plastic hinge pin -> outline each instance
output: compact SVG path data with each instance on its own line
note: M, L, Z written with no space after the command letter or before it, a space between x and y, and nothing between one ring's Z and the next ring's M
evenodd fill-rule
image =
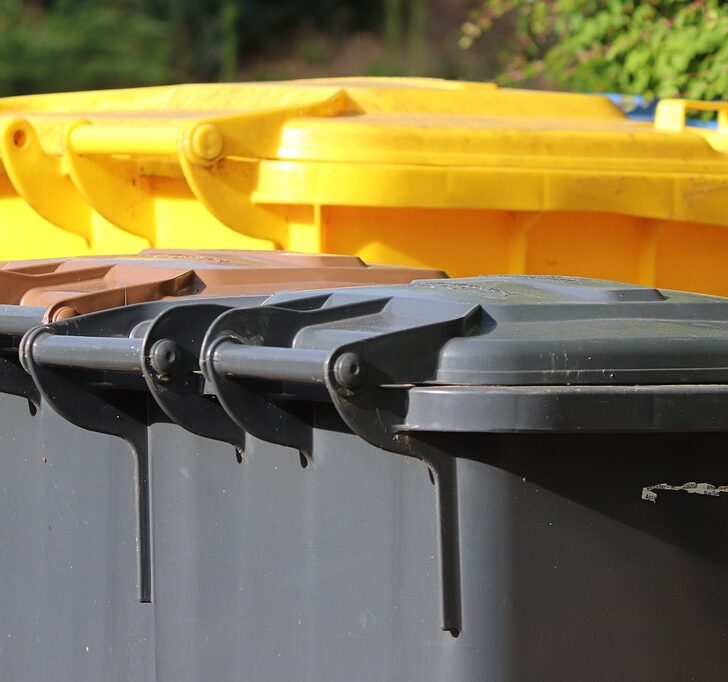
M39 363L47 366L70 367L89 369L131 372L135 371L141 373L140 355L142 344L141 339L64 336L47 333L36 338L33 344L34 359Z

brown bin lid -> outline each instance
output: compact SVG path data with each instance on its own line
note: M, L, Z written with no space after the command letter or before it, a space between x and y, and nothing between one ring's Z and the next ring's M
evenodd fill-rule
M0 264L0 304L46 307L45 321L50 322L104 309L130 304L182 296L227 296L268 293L285 290L407 283L413 280L446 277L441 271L406 267L370 266L353 256L265 251L180 251L148 249L136 255L82 257L31 261L13 261Z

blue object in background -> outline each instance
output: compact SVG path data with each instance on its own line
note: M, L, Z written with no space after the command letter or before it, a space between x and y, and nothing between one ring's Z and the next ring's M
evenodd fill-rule
M656 106L660 99L651 99L636 95L628 95L609 93L605 95L632 120L649 121L654 121ZM697 119L687 119L686 125L694 127L714 129L717 125L715 121L705 121Z

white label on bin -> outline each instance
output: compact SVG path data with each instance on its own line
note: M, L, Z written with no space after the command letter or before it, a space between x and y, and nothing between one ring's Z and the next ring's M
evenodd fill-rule
M707 483L688 482L681 485L672 485L665 483L657 484L642 489L642 499L651 502L655 502L657 498L657 491L679 491L694 494L713 496L718 496L722 493L728 493L728 485L717 486Z

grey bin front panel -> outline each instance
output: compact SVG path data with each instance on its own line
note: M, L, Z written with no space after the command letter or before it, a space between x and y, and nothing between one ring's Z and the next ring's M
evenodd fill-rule
M12 682L155 681L153 606L137 601L136 510L134 495L134 462L127 445L118 439L77 429L43 404L33 417L27 399L0 393L0 680Z
M497 436L457 439L463 590L463 631L457 639L438 628L438 570L433 486L422 463L378 450L340 429L334 417L322 407L312 463L304 470L295 451L252 439L244 461L238 464L231 446L200 438L167 424L151 427L155 605L137 603L135 554L128 551L135 527L131 456L118 440L72 428L46 410L31 418L25 400L3 395L3 440L0 551L1 680L155 680L159 682L210 680L573 680L579 679L723 681L728 664L728 547L724 541L728 512L724 498L663 491L654 505L641 499L641 488L659 482L728 481L728 464L721 460L726 437L707 434Z
M491 435L468 447L472 457L458 460L463 586L463 631L456 644L471 644L459 651L462 667L452 679L520 681L532 680L709 681L725 679L728 662L728 545L724 540L728 521L728 498L664 491L653 504L642 499L642 488L660 482L719 482L728 480L728 463L720 454L728 444L725 435L689 434L553 435Z
M495 436L457 440L463 594L463 631L457 639L437 628L439 587L433 486L422 463L376 449L337 429L317 429L312 463L304 470L295 451L252 439L244 462L237 464L231 447L194 437L166 424L152 428L157 660L160 681L212 679L501 681L614 679L623 680L724 680L728 662L728 548L724 540L728 509L723 498L663 491L654 505L641 499L642 488L661 481L728 481L728 466L717 455L727 438L713 435Z
M373 448L351 435L322 429L317 434L313 462L304 470L296 451L252 439L242 463L236 461L232 447L193 436L165 424L152 428L155 579L159 680L350 680L443 679L458 648L456 639L439 628L439 593L436 519L433 490L425 465Z

